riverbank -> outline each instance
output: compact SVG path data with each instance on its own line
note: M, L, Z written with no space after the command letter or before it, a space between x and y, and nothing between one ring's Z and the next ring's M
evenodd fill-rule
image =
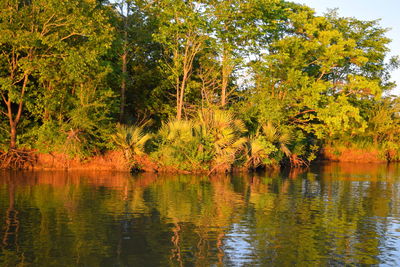
M192 171L182 170L172 166L163 166L159 164L146 155L134 157L133 163L126 160L123 153L119 151L109 151L101 155L96 155L86 159L72 158L65 154L61 153L34 153L32 164L26 166L27 169L36 170L70 170L72 171L79 170L92 171L90 170L105 171L115 171L130 172L132 169L149 173L180 173L184 174L195 173L208 173L208 170L196 170ZM237 168L234 170L241 170Z
M208 174L211 170L193 170L191 171L178 169L177 167L171 166L163 166L159 164L146 155L134 157L134 162L132 163L126 160L122 152L116 151L109 151L102 155L94 156L85 160L71 158L64 154L58 153L38 153L34 155L35 159L33 164L29 169L38 170L87 170L110 171L118 171L129 172L133 170L149 173L169 173L192 174L199 174L201 173ZM248 170L245 168L234 167L236 168L232 168L232 172L242 172ZM216 168L212 171L217 173L226 172L221 169Z
M109 151L100 155L96 155L86 159L72 158L65 154L61 153L45 153L31 152L33 158L29 165L25 165L27 169L38 170L88 170L111 171L117 171L128 172L135 170L150 173L180 173L185 174L206 173L221 173L229 171L234 172L239 172L248 171L248 168L239 166L228 168L226 167L207 169L182 170L175 166L161 164L147 155L135 156L132 161L128 161L124 156L123 152L119 151ZM389 161L390 155L383 154L377 149L363 149L349 148L325 147L320 154L319 159L324 161L333 162L362 163L385 163ZM279 164L267 166L272 169L279 169Z
M329 147L322 148L321 154L321 158L324 160L338 162L361 163L385 163L390 161L393 159L393 155L389 152L391 151L383 152L375 148L365 149L346 147Z
M22 169L39 171L44 170L59 171L57 170L80 171L109 171L130 172L134 171L150 173L161 173L184 174L199 174L222 173L229 172L233 173L238 172L247 172L249 168L237 166L229 168L226 166L215 166L210 169L204 168L200 169L185 170L173 165L164 165L145 154L140 156L135 155L131 161L126 159L123 152L119 151L109 151L103 154L94 156L84 159L76 158L72 158L66 154L53 152L49 153L41 153L33 151L27 151L23 150L24 153L30 153L30 159L18 167L12 167L15 165L8 165L8 167L0 167L0 169ZM275 166L270 166L270 169L279 169L279 165Z
M34 156L35 159L31 168L35 170L93 170L116 171L130 171L131 166L124 157L122 152L114 151L110 151L102 155L97 155L84 160L76 158L71 158L67 155L62 153L35 153Z

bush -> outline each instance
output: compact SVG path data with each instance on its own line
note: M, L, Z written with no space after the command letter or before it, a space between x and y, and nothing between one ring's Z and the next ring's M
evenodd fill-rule
M122 150L124 154L126 160L130 162L134 161L134 155L140 155L144 154L146 142L151 138L151 135L144 132L143 126L136 126L134 125L130 126L119 124L117 124L115 134L112 135L112 138L116 146Z

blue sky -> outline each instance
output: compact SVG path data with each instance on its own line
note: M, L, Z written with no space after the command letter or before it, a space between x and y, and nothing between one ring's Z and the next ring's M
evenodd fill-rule
M314 9L318 15L325 13L328 9L339 8L339 15L346 17L354 17L363 20L370 20L381 19L380 25L386 28L392 29L386 34L393 41L390 45L391 50L390 55L400 55L400 0L291 0L294 2L305 4ZM396 81L398 87L392 92L400 96L400 70L397 70L392 73L392 80Z

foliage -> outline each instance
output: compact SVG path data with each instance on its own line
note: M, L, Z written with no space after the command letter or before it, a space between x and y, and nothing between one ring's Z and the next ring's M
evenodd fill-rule
M229 170L235 162L244 147L246 139L243 135L245 131L244 124L239 120L235 119L234 115L230 112L218 110L202 110L193 120L172 120L162 126L158 133L158 150L155 154L162 163L169 165L174 165L179 168L188 169L210 169L212 172L214 169L225 170Z
M63 132L67 136L66 143L67 150L74 154L82 151L87 154L92 153L90 143L105 143L95 141L97 132L93 129L104 126L97 124L100 116L108 117L107 112L98 114L100 106L106 107L103 111L111 108L110 102L103 101L111 96L108 88L104 83L104 79L111 70L102 62L102 57L111 46L112 38L112 28L104 11L98 3L91 1L69 2L34 0L15 5L10 1L3 1L1 5L0 64L0 79L1 95L3 100L2 111L7 117L10 123L10 148L16 146L18 125L23 124L25 117L36 123L36 129L47 124L58 124L58 131ZM79 138L77 133L88 136Z
M136 126L134 125L130 126L119 124L117 124L116 129L116 133L112 137L114 142L118 148L122 149L124 155L127 160L132 161L134 155L140 155L144 154L146 142L151 138L151 135L144 132L144 126Z
M252 168L263 167L267 165L276 164L282 161L284 156L285 158L292 162L292 153L288 147L291 142L291 135L289 131L279 131L277 127L272 124L272 122L268 122L260 126L256 134L249 139L248 148L248 152L247 165Z
M250 137L247 145L247 166L252 169L256 169L259 167L263 167L271 164L276 163L271 157L272 153L277 151L277 148L263 136L254 136Z
M159 144L158 150L155 154L156 156L164 165L174 166L186 170L194 169L192 170L208 168L206 164L212 159L212 149L210 140L207 140L200 132L194 121L186 120L172 120L163 124L158 133L158 140Z
M239 152L243 150L246 139L243 135L246 131L244 124L241 120L235 118L234 114L232 112L220 110L201 110L198 116L201 129L200 129L202 136L212 140L214 157L213 168L216 168L224 170L229 170L237 158Z
M91 1L32 0L28 1L1 1L0 6L0 143L2 150L19 147L46 152L59 152L82 158L120 146L127 158L143 153L143 145L150 139L142 127L118 125L117 121L136 126L150 119L155 122L148 130L155 133L148 145L149 153L163 165L188 170L228 171L234 166L256 167L279 164L304 165L315 159L322 146L337 146L374 147L388 160L399 160L399 97L389 95L395 85L390 79L390 72L400 65L397 57L388 58L390 39L386 38L387 29L381 27L378 21L364 21L353 18L340 17L336 9L320 17L308 6L277 0L182 1L162 0L154 2L145 0Z

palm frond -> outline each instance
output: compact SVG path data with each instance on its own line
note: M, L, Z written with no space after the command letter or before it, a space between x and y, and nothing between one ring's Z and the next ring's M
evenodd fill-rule
M140 155L144 153L145 145L147 141L151 138L151 135L144 132L143 126L134 126L136 125L129 126L121 124L116 124L116 131L112 138L115 144L119 147L124 151L125 156L128 160L132 160L132 155Z

